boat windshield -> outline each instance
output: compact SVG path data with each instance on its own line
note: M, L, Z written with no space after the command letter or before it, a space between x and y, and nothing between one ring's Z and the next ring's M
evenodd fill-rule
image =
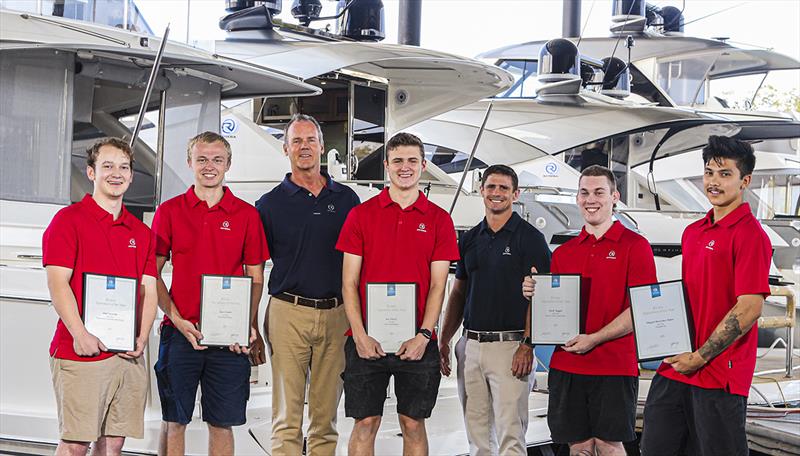
M4 9L28 12L48 16L54 16L106 25L131 31L153 35L151 28L142 15L134 0L41 0L37 1L25 0L0 0L0 9Z
M538 61L534 60L500 60L496 65L512 74L515 80L514 84L503 93L496 95L497 98L532 98L536 96L536 92L541 85L537 78Z

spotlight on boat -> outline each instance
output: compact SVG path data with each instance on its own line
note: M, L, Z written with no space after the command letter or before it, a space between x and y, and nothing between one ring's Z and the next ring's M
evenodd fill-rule
M282 0L271 0L267 1L259 0L225 0L225 9L227 13L232 13L254 7L255 6L264 6L271 14L273 16L280 14L282 10Z
M681 11L679 8L672 6L666 6L662 8L660 13L663 19L663 29L665 34L682 34L684 31L684 19Z
M322 8L321 0L294 0L291 9L292 16L299 21L302 25L307 26L313 21L319 18Z
M339 21L338 29L342 35L357 41L382 41L385 37L385 29L384 6L382 0L348 0L343 13Z
M642 0L613 0L612 5L612 24L610 29L612 33L628 33L632 32L643 31L647 23L646 12L646 2Z
M624 61L616 57L607 57L603 59L603 73L604 73L602 85L601 94L620 99L627 97L631 93L630 90L631 85L630 74L628 67Z

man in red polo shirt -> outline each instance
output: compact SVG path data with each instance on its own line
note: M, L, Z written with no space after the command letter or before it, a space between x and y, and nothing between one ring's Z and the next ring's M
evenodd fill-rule
M159 357L155 367L162 408L161 452L165 454L184 454L185 428L192 418L198 384L202 387L202 419L207 422L209 433L209 454L234 454L232 426L244 424L249 390L250 363L247 350L237 344L226 348L210 348L200 345L203 336L197 327L200 314L202 278L203 274L252 277L251 312L251 343L259 338L257 327L258 306L263 288L263 265L269 256L261 220L255 208L234 196L223 184L224 177L231 164L231 150L228 141L214 132L204 132L191 139L188 145L187 163L194 173L194 184L185 193L163 203L157 211L153 223L156 240L159 304L165 314L162 324ZM161 272L168 258L172 263L172 282L169 292L161 276Z
M43 235L42 248L51 299L59 319L50 349L52 375L58 410L60 439L56 455L85 455L94 440L94 454L120 455L126 437L142 438L144 410L147 398L148 380L146 365L141 355L146 346L156 311L155 244L150 230L123 207L123 195L133 179L133 153L128 144L118 138L109 138L97 142L87 150L87 176L93 183L93 192L77 203L62 209L57 213ZM141 316L133 351L117 354L109 352L101 340L87 330L82 320L84 300L84 273L138 279L140 286L136 312Z
M448 213L429 201L418 189L419 178L425 169L424 148L419 138L407 133L398 133L387 142L385 166L391 185L378 195L351 210L342 229L336 248L344 253L343 268L343 297L347 316L351 327L345 347L346 366L343 374L346 416L356 418L348 449L352 455L369 455L374 453L374 441L380 425L389 378L394 374L398 413L403 438L404 454L428 454L428 445L424 419L429 417L436 401L440 379L438 346L430 341L441 310L450 262L459 260L454 224ZM416 283L417 335L403 343L395 353L387 355L377 340L367 335L364 324L366 317L366 284L373 283Z
M601 166L593 165L583 170L580 177L577 204L585 221L581 234L554 250L550 271L554 274L581 274L581 301L582 333L555 350L551 359L548 380L548 423L553 441L570 445L570 454L626 455L623 442L635 440L635 418L638 388L638 366L632 331L632 323L627 287L657 282L653 253L647 240L612 219L613 208L619 197L613 172ZM523 295L532 296L535 282L528 276L523 284Z
M703 185L712 208L705 217L687 227L682 238L682 276L692 315L696 351L666 358L652 381L644 411L643 455L674 455L679 453L736 456L749 454L745 430L746 403L756 363L757 335L756 322L760 315L765 297L769 295L768 273L772 254L770 241L747 203L743 202L743 195L750 182L756 159L749 143L721 136L711 136L702 154L704 165Z

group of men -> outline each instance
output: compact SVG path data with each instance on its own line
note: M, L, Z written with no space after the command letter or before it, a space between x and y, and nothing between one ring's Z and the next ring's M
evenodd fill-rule
M133 153L125 142L109 137L87 150L87 176L94 184L93 194L58 212L43 236L43 258L54 308L60 317L50 351L61 438L56 455L85 455L93 441L93 454L120 454L125 437L142 438L148 376L142 358L158 305L164 313L155 373L163 412L159 454L184 454L186 425L192 421L198 385L201 389L202 420L208 424L208 454L235 455L232 427L245 423L251 365L263 364L269 355L272 368L272 455L333 455L337 444L336 412L344 390L346 415L355 419L347 452L354 455L373 455L390 377L393 381L405 454L428 454L425 422L435 406L441 375L450 375L450 341L463 324L455 350L459 391L471 454L526 454L525 438L535 362L528 317L535 284L530 273L580 274L582 282L582 333L555 351L550 364L548 420L554 442L569 444L571 454L624 454L622 443L633 440L638 376L627 287L657 282L652 252L646 240L611 218L618 195L613 172L591 165L581 173L577 202L586 224L580 234L551 253L543 235L512 210L519 193L517 174L505 165L492 165L483 172L480 191L485 207L485 220L457 240L452 218L417 188L426 166L423 143L416 136L402 132L388 140L384 165L391 185L362 204L352 188L335 182L322 170L323 132L312 116L295 115L286 126L283 146L292 168L281 183L252 206L238 198L223 184L233 156L228 141L209 131L192 138L186 150L195 183L184 193L161 204L150 229L127 211L121 201L133 177ZM755 321L768 290L769 241L741 197L754 167L753 151L747 143L712 136L704 153L706 191L714 209L684 232L683 276L692 310L697 351L667 358L652 383L646 408L642 450L647 456L665 454L747 454L743 430L747 391L755 360ZM137 278L140 282L135 350L111 354L81 321L84 272ZM204 346L199 323L202 275L252 277L250 344L219 348ZM367 283L416 283L416 335L390 354L365 330ZM272 258L263 335L258 326L258 306L263 292L264 262ZM438 342L435 329L441 312L450 264L459 260ZM171 262L172 278L169 288L162 277L167 260ZM304 442L303 417L306 400L310 422Z

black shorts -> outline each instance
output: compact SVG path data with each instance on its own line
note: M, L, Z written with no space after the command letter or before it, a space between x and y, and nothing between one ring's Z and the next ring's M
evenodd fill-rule
M676 381L657 374L652 381L644 409L644 424L641 445L641 455L646 456L689 454L739 456L745 456L749 454L745 429L747 398L727 392L721 389L706 389Z
M574 374L550 368L548 379L549 394L547 420L553 442L565 444L584 441L590 438L597 438L610 442L628 442L636 439L635 430L636 409L638 390L638 378L630 376L599 376Z
M348 336L345 346L346 367L342 376L344 383L346 416L358 419L374 416L381 416L390 378L393 374L398 413L416 419L429 418L437 398L441 378L438 347L436 341L429 341L421 361L404 361L394 355L390 354L377 360L369 360L359 357L353 338Z

